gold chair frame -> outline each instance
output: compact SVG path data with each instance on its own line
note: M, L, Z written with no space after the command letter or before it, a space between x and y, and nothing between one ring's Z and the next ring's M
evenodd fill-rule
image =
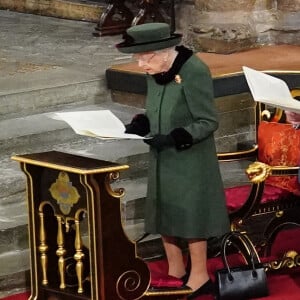
M247 150L228 153L218 153L218 158L220 162L228 162L244 160L253 160L245 171L252 186L248 197L242 206L238 209L230 213L231 230L245 230L243 226L247 223L251 227L251 221L255 216L268 215L269 221L263 230L263 238L255 245L259 250L260 255L268 256L271 252L272 244L280 230L289 226L300 226L300 196L293 195L287 199L280 199L262 204L261 201L264 191L266 179L271 176L298 176L299 166L271 166L257 160L259 146L256 142L252 148ZM292 267L299 266L300 259L297 252L292 249L284 254L282 258L270 263L266 264L266 268L270 270L275 270L286 267ZM282 109L276 109L272 114L267 108L265 104L257 102L255 109L255 118L256 134L259 125L262 120L276 121L280 119L283 113ZM292 96L296 97L300 96L300 89L296 88L291 91Z

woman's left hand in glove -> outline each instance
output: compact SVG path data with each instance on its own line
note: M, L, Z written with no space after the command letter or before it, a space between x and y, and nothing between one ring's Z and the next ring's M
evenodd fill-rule
M155 148L159 151L166 147L175 146L177 150L183 150L187 149L191 147L193 143L193 138L189 132L188 132L183 128L176 128L170 132L170 134L165 135L161 134L157 134L153 136L154 137L148 139L144 139L144 142L151 146Z
M171 135L167 135L157 134L150 138L142 140L145 142L145 143L153 147L159 151L163 149L165 147L167 147L175 145L175 142Z

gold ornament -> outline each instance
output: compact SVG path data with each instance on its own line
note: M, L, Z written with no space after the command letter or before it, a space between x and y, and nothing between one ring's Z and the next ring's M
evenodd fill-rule
M177 74L176 76L175 74L175 81L178 85L179 84L182 82L181 76L180 78L180 75Z
M49 190L51 194L51 195L57 202L59 206L61 211L67 216L70 212L73 205L77 203L80 197L80 196L77 190L72 184L67 173L65 172L60 172L58 176L58 178L51 186Z

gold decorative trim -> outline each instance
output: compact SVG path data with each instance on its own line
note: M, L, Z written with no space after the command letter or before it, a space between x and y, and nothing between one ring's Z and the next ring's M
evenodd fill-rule
M266 109L262 111L261 114L261 118L265 117L269 120L271 117L271 112L268 110Z
M217 153L217 156L220 161L228 162L233 161L240 160L248 155L251 156L257 151L258 147L258 145L253 145L253 148L247 150L232 152L221 152Z
M265 263L264 266L265 266L267 271L271 271L278 270L285 268L291 268L300 266L300 256L297 251L291 250L287 252L286 252L283 257L282 259L276 260L269 262Z
M271 174L272 168L268 165L264 163L256 161L256 162L250 164L246 170L246 173L250 181L257 184L258 183L260 183L266 180L269 175Z
M141 285L142 279L139 273L138 273L134 270L128 270L119 276L119 277L116 284L116 289L117 293L120 298L120 299L125 300L132 298L130 295L135 295L138 291L138 290ZM139 299L144 295L140 295L140 297L136 298L136 297L133 299Z
M50 202L48 201L44 201L42 202L41 202L38 209L40 221L39 236L40 244L38 248L40 253L40 261L42 272L42 285L47 285L48 283L47 272L48 262L48 258L47 254L48 250L48 246L46 242L47 238L47 234L45 229L45 225L44 216L43 210L46 205L50 205L53 208Z
M69 176L66 172L62 171L61 173L60 171L57 180L53 183L49 189L50 192L52 197L56 200L59 206L61 211L64 215L68 215L70 212L74 204L76 204L79 200L80 196L78 192L76 187L73 186L71 180L70 182Z
M28 300L33 300L37 299L39 292L39 287L36 283L39 277L37 272L38 266L37 251L34 249L37 249L37 244L36 231L33 229L36 228L35 220L32 215L35 215L35 203L33 193L33 180L31 175L27 168L27 165L20 160L20 166L22 171L23 171L27 178L26 195L28 207L28 221L29 227L28 229L30 246L31 256L30 280L31 294Z
M105 173L109 172L113 172L121 170L125 170L129 168L129 166L127 165L120 165L108 167L104 168L105 167L101 167L93 169L82 169L70 167L59 165L53 163L49 163L26 158L25 158L21 156L12 156L11 159L16 161L25 163L27 164L39 166L51 169L72 173L84 175L89 174Z
M62 218L61 216L57 216L56 215L58 228L57 233L57 243L58 249L56 250L56 254L58 257L58 267L60 279L60 289L64 289L66 288L65 277L65 259L64 257L66 253L66 249L64 247L64 237L62 227Z
M300 88L295 88L291 90L291 95L294 97L300 96Z
M300 71L294 70L259 70L262 72L272 74L289 74L294 75L300 74ZM213 79L217 79L227 77L233 77L239 75L244 75L244 72L231 72L227 73L224 73L213 76Z
M99 258L103 255L102 251L102 247L99 247L97 254L96 251L97 238L95 234L96 230L95 225L95 221L96 217L95 212L95 202L93 188L88 181L88 177L81 174L80 179L81 185L85 188L86 192L86 196L87 212L89 220L89 251L91 255L89 265L90 263L90 277L91 295L91 299L98 300L99 298L99 289L103 289L104 286L98 277L98 273L96 267L99 263L98 262ZM95 181L92 175L90 180Z
M160 289L160 290L153 288L151 289L149 290L144 293L144 296L152 296L156 297L163 296L173 296L171 295L177 296L188 295L192 293L192 290L190 289L173 289L175 290L167 289Z
M47 253L48 249L48 245L46 243L46 234L44 222L44 214L42 211L42 209L43 205L41 205L39 210L40 226L39 232L40 244L38 248L40 253L40 260L42 272L42 285L47 285L48 283L47 272L48 260Z
M76 212L75 217L75 240L74 244L76 253L74 254L74 258L76 261L76 272L78 283L78 288L77 292L80 294L84 293L83 286L83 272L84 266L83 261L82 261L85 256L85 255L82 250L82 245L83 245L81 237L80 224L80 215L82 212L86 212L86 210L84 209L80 209Z
M105 178L105 187L109 195L115 198L120 198L124 196L125 194L125 190L124 188L120 188L118 189L112 190L110 183L113 181L117 180L119 177L119 172L112 172L108 174L107 174Z

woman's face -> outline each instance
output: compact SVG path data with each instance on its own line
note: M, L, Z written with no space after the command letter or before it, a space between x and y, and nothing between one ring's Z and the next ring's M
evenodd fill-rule
M166 70L167 53L162 51L160 52L145 52L132 55L134 59L138 62L138 66L142 68L145 72L151 75L152 75L159 73L168 71Z

